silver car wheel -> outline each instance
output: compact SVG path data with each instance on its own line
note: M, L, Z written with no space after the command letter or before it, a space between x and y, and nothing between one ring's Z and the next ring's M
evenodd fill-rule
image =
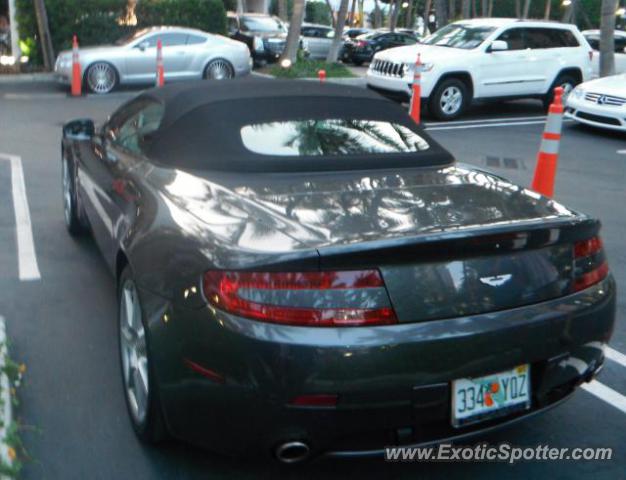
M114 69L110 64L99 62L90 66L87 73L87 83L90 90L95 93L102 94L109 93L115 87L117 79L117 75Z
M211 62L207 67L205 73L205 78L215 80L223 80L232 78L233 74L231 65L225 60L218 59Z
M70 171L67 159L64 153L62 161L62 181L63 193L64 213L66 224L69 226L71 222L72 210L72 197L73 195Z
M129 279L124 283L120 299L120 343L125 390L133 419L137 424L141 424L145 421L149 404L148 400L149 390L148 367L147 345L140 304L137 290L133 281Z
M440 103L441 109L445 114L449 115L453 115L457 113L461 108L463 103L463 94L461 90L456 86L448 86L442 93L440 99Z

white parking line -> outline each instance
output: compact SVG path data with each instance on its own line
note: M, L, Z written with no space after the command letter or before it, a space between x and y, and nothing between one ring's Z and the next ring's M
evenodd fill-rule
M481 128L501 127L516 126L527 125L544 124L546 120L542 120L538 121L512 122L488 123L479 124L461 125L453 126L431 127L427 127L424 129L430 131L443 130L470 129Z
M41 278L40 272L38 267L32 231L32 227L28 204L21 158L18 156L0 153L0 159L4 159L9 161L11 166L11 172L13 203L15 216L18 256L19 277L21 281L37 280Z
M547 117L545 116L533 115L535 116L520 117L498 118L488 119L466 120L461 121L441 122L427 122L423 124L426 126L444 126L448 125L450 126L467 124L482 123L497 123L512 122L534 120L541 120L545 121Z
M616 408L626 414L626 396L625 396L596 380L593 380L589 383L583 383L580 387L605 402Z
M626 150L619 150L618 149L617 154L626 155Z
M626 355L625 355L618 351L607 346L605 348L605 354L606 358L607 358L625 367L626 367Z

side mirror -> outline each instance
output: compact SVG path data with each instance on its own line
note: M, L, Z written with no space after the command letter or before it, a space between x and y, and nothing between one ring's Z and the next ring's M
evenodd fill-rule
M505 51L509 50L508 44L506 41L500 40L496 40L491 43L491 44L487 50L488 53L500 51Z
M148 41L144 41L140 43L136 46L142 51L144 51L149 47L149 43Z
M95 126L93 120L89 119L77 119L66 123L63 127L63 137L74 140L88 140L94 137L95 133Z

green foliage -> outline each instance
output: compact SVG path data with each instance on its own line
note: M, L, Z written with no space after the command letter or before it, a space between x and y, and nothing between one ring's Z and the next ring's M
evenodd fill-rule
M72 36L77 35L81 46L109 44L140 27L159 25L171 25L191 27L215 33L226 33L226 18L223 0L141 0L137 6L136 14L138 22L137 26L122 25L120 20L126 17L128 0L45 0L52 42L55 53L65 49L71 48ZM36 18L32 0L16 0L17 8L17 18L20 29L21 40L31 48L31 61L40 64L42 60Z
M305 22L326 25L332 25L331 16L331 12L328 6L325 2L321 1L310 1L306 3L305 12Z
M271 0L269 8L269 12L270 14L275 16L279 16L278 7L278 0ZM293 0L284 0L286 1L287 11L287 15L288 19L290 19L292 15L293 11Z
M325 70L327 78L338 77L354 77L350 70L340 63L335 63L329 64L322 60L312 60L304 59L298 61L289 68L285 69L278 65L273 65L270 70L270 74L276 77L285 78L317 78L319 70Z
M226 30L226 14L223 0L141 0L137 6L136 14L139 26L143 27L157 25L182 26L196 28L214 33L224 34Z

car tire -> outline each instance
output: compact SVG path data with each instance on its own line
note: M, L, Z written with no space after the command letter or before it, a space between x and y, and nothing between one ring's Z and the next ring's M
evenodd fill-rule
M107 62L95 62L86 69L84 77L84 82L87 88L91 93L98 94L105 94L109 93L115 89L119 82L119 76L114 66Z
M363 65L364 61L362 60L355 60L353 61L354 65L358 67Z
M447 121L455 119L462 115L470 101L468 89L465 83L457 78L448 78L439 83L431 94L428 103L429 112L437 119L443 121Z
M564 96L563 100L565 100L567 96L580 82L576 77L570 74L560 74L555 80L547 93L544 98L543 103L544 109L547 110L554 100L554 89L559 86L563 87L564 91Z
M167 431L165 426L159 394L159 390L150 358L149 333L144 316L139 290L136 285L130 267L126 265L120 277L118 287L118 336L122 379L125 399L129 415L134 431L140 440L149 444L158 444L167 438Z
M62 149L62 179L63 201L65 222L68 232L73 236L79 236L85 234L88 230L88 226L78 200L76 185L75 167L73 162L69 157L65 149Z
M231 79L235 76L234 69L229 61L222 58L218 58L210 61L206 66L203 73L203 78L209 80L226 80Z

